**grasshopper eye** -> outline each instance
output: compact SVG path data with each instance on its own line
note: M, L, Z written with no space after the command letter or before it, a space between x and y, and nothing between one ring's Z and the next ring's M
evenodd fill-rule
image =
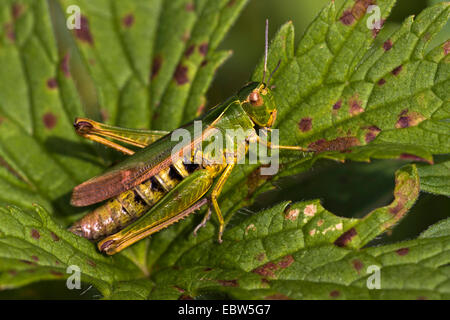
M249 102L254 106L261 106L262 104L262 100L259 93L255 91L249 95Z
M93 126L92 124L86 121L76 121L74 124L75 129L78 134L89 133Z

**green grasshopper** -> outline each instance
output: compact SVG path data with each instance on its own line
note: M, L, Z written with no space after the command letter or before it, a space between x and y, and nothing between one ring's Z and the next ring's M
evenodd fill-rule
M171 140L172 132L130 129L121 128L99 123L89 119L77 118L74 124L77 133L86 138L103 144L131 156L99 176L91 179L74 188L71 203L75 206L86 206L109 199L106 203L89 213L71 226L69 230L75 234L93 240L102 239L97 244L99 250L109 255L117 253L134 243L184 218L204 205L208 205L208 210L201 223L195 228L194 233L208 221L213 209L219 221L218 240L221 244L224 227L224 220L217 199L233 169L248 153L248 142L259 141L269 148L296 150L308 153L312 150L296 146L276 146L262 140L255 129L260 128L270 130L276 118L277 110L269 83L279 64L269 77L267 84L265 82L267 67L268 39L268 25L266 20L266 40L263 78L261 82L252 82L246 85L236 94L198 118L202 125L199 133L195 128L195 121L181 127L195 137L190 141L181 145ZM209 148L207 140L217 132L223 133L221 140L229 140L229 130L240 133L239 137L246 142L243 147L226 147L219 150ZM142 148L136 152L105 138ZM179 151L173 152L175 147L179 147Z

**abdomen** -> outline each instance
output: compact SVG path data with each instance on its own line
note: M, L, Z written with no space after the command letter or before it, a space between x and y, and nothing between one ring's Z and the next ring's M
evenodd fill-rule
M161 171L157 174L141 184L120 194L86 215L71 226L69 230L73 233L88 239L95 240L108 236L122 229L140 217L180 182L186 177L200 167L198 164L184 164L181 160L176 163Z

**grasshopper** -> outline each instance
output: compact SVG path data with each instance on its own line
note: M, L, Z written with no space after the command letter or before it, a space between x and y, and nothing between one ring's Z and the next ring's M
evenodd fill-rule
M233 169L248 152L248 141L262 141L255 128L264 128L270 131L276 118L277 110L273 95L269 86L271 78L280 64L274 70L266 83L268 44L268 24L266 20L266 40L263 78L261 82L252 82L246 85L236 94L198 118L202 125L200 134L195 133L193 121L182 128L193 134L194 139L181 147L175 158L172 151L177 145L171 138L171 132L120 128L100 123L84 118L76 118L74 125L77 133L86 138L106 145L130 156L101 175L85 182L74 188L70 204L77 206L85 206L111 199L73 224L69 230L73 233L92 240L100 240L97 245L99 250L109 255L117 253L134 243L184 218L204 205L208 205L208 209L201 223L195 228L194 233L208 221L213 210L219 221L218 240L221 244L225 223L217 199ZM245 132L244 147L238 148L224 148L218 152L205 150L206 139L218 131L224 134L224 140L228 139L227 133L230 129L236 132ZM297 150L308 153L312 150L297 146L277 146L265 141L267 148ZM142 149L135 152L113 141L131 145ZM210 161L214 158L223 161Z

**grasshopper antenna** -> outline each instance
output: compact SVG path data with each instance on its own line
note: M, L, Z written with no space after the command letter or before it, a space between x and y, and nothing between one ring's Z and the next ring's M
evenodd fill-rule
M276 71L277 71L280 66L281 62L281 59L280 59L277 64L277 65L273 71L271 73L268 79L267 87L271 86L270 85L270 82L272 78L272 77Z
M268 49L268 33L269 23L268 19L266 19L265 34L265 50L264 63L264 67L262 83L266 82L265 81L267 70Z

